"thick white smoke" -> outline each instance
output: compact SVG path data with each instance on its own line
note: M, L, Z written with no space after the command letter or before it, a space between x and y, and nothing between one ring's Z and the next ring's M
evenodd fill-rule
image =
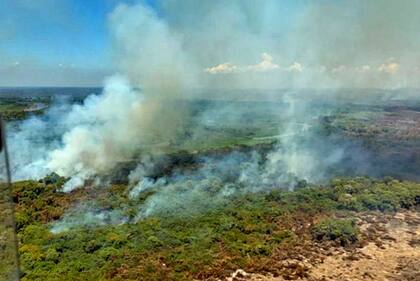
M167 145L175 139L178 134L182 132L182 125L185 113L183 109L182 94L189 78L184 69L187 65L179 41L151 9L141 5L132 6L119 5L110 17L111 28L115 38L118 64L124 75L117 75L106 79L102 95L88 97L82 105L75 105L64 121L71 125L71 129L63 135L62 146L52 152L47 166L50 170L67 177L73 177L65 189L69 190L75 185L83 184L83 180L99 175L104 175L119 163L129 161L140 155L143 150L149 152L153 147L160 144Z
M114 44L114 57L117 74L105 80L103 94L88 97L83 103L60 109L66 113L57 114L55 107L49 114L58 118L44 119L36 118L17 126L16 133L11 136L12 150L16 152L15 172L16 178L37 177L53 172L71 178L64 190L69 190L83 185L85 180L104 177L122 162L139 161L140 165L130 176L132 198L146 190L164 188L146 202L146 207L140 210L140 217L172 200L180 207L184 202L196 200L198 206L208 187L217 186L218 199L230 195L234 186L243 186L247 192L275 186L295 186L298 180L318 181L324 179L325 171L341 161L345 150L340 147L319 150L311 128L321 113L309 109L296 89L308 88L334 88L338 93L342 88L363 87L393 88L419 85L420 67L412 62L420 57L417 32L420 23L417 13L420 7L418 1L410 0L399 3L390 0L345 2L341 1L304 2L238 0L182 1L168 0L159 5L158 12L144 4L118 5L109 17L109 25ZM212 99L216 88L224 99L226 89L238 89L229 97L238 100L245 99L242 89L295 89L276 97L286 105L277 134L279 146L265 156L256 153L251 156L229 155L222 159L206 159L202 168L187 175L180 172L158 178L148 177L147 169L154 166L155 158L147 156L176 144L182 147L191 112L185 104L186 98L194 98L196 88L200 88L200 98ZM202 113L209 121L222 123L230 120L232 113L228 107L221 116L218 109ZM200 130L194 130L189 136L200 138ZM41 137L35 137L37 131L47 132ZM49 135L60 135L58 139ZM20 147L28 148L19 152Z
M391 1L384 1L375 5L358 2L354 7L344 4L299 4L294 20L286 22L276 16L284 12L290 4L274 1L264 1L258 4L254 1L216 1L206 2L187 1L180 3L176 1L168 1L160 5L161 16L144 4L128 5L118 5L110 16L110 29L114 39L116 65L122 74L108 79L105 83L104 93L99 96L89 97L82 106L74 106L65 121L72 125L70 130L64 134L61 147L51 153L48 168L62 175L84 179L109 172L117 163L137 157L145 146L174 143L182 132L188 113L183 106L186 90L199 86L204 87L217 82L216 88L233 87L249 87L249 81L256 87L272 87L285 78L293 82L283 85L298 88L324 83L322 87L346 87L353 73L341 74L349 67L348 54L357 54L358 63L363 63L364 72L369 71L372 63L388 59L394 50L395 61L404 59L406 52L396 49L404 42L395 42L398 25L412 26L397 10L389 18L400 19L395 23L388 23L391 27L389 31L380 33L388 39L391 46L382 45L376 46L364 35L372 33L372 25L385 22L376 16L376 9L394 7ZM290 124L279 134L284 134L283 141L289 143L290 151L297 151L288 155L291 164L302 161L308 164L315 161L308 158L310 153L301 151L295 147L293 136L305 124L298 124L298 116L292 107L289 118ZM225 60L251 65L238 73L223 73L217 77L204 69ZM396 63L383 61L377 70L378 77L396 74L400 68ZM321 35L315 26L323 13L332 12L318 24L322 26L333 22L336 28L328 28L324 39L315 37ZM262 63L256 64L251 59L265 52ZM344 39L344 44L329 44L328 39L335 40ZM292 168L293 172L307 174L305 168ZM347 37L343 38L343 31L350 26L355 32L345 33ZM364 54L363 50L373 50L374 46L378 54ZM342 18L338 17L348 8L351 15ZM285 65L285 55L293 57L293 61ZM417 6L411 1L400 9L409 11L406 6ZM299 65L299 71L291 71L289 65ZM393 71L385 71L390 63L395 66ZM313 70L324 68L315 78ZM304 65L309 64L308 73L306 67L295 61L303 61ZM411 39L405 35L401 37L409 43ZM267 65L267 59L271 67L257 67ZM301 47L309 51L305 55ZM355 46L345 45L352 41Z
M27 120L9 122L7 128L8 144L11 156L11 165L13 180L37 179L51 173L47 166L49 159L49 153L55 149L60 148L60 139L63 134L71 128L67 124L63 119L67 112L71 111L71 104L65 99L57 99L50 109L42 116L32 116Z
M99 96L89 96L82 105L75 105L65 119L71 129L63 135L63 146L51 152L48 168L64 176L76 176L87 178L96 174L106 172L115 165L118 161L125 160L140 149L141 141L145 138L142 133L142 118L132 118L141 115L143 108L143 98L140 92L133 89L125 78L118 76L113 76L106 81L103 94Z

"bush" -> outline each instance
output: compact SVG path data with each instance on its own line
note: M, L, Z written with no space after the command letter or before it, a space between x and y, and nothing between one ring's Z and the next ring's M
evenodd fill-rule
M326 240L330 240L337 241L343 246L351 244L358 240L358 230L355 224L355 220L343 219L333 219L329 218L331 219L326 219L320 222L313 227L312 232L313 238L319 241Z
M338 245L348 245L358 240L358 230L353 220L325 219L310 227L321 218L347 215L352 211L363 211L376 210L393 211L402 208L410 208L420 203L420 184L389 179L385 182L368 178L333 179L330 184L323 186L304 186L303 181L295 191L287 191L281 188L248 194L240 191L226 201L218 201L210 198L194 214L184 206L169 214L163 214L120 225L86 226L74 227L62 233L54 234L49 231L51 224L67 212L72 212L78 202L86 201L89 197L88 192L81 189L68 193L62 193L56 183L48 184L30 181L18 182L13 185L16 205L16 219L19 229L20 249L22 266L25 276L22 280L188 280L210 277L222 277L224 270L240 268L252 270L268 266L272 258L294 252L293 247L304 245L309 237L318 240L333 240ZM133 201L127 198L127 186L115 185L107 189L101 187L94 194L102 210L122 210L132 218L137 216L139 207L153 192ZM201 201L190 205L196 207Z
M49 174L39 181L40 183L44 183L45 185L54 184L59 185L57 186L62 186L66 180L65 178L60 176L57 174L53 172L54 173Z

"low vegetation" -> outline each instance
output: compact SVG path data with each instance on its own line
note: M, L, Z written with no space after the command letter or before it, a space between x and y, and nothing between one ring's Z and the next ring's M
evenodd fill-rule
M161 215L117 225L103 225L76 227L60 233L51 233L52 223L62 218L65 213L80 202L95 198L103 209L110 210L124 207L125 213L135 213L139 203L127 203L126 185L115 185L101 191L87 189L66 193L60 191L63 179L51 176L43 181L24 181L15 184L13 194L17 207L17 220L20 243L20 254L23 273L22 280L187 280L225 276L239 267L248 271L269 271L275 273L277 261L294 252L295 248L306 243L322 243L326 240L333 240L346 247L358 242L358 229L353 220L337 218L350 217L353 212L378 211L394 211L400 208L410 208L420 204L420 184L392 179L378 180L367 178L334 179L326 186L306 186L290 192L279 189L251 194L234 196L228 201L198 213Z
M313 227L312 234L315 239L320 241L325 240L330 240L337 241L343 246L348 245L357 241L358 239L358 231L354 220L346 219L333 219L329 218L322 221L318 223Z
M32 115L39 115L43 114L45 110L48 106L49 101L47 100L43 101L31 100L12 98L7 99L3 97L0 102L0 114L4 120L8 121L17 120L22 120L27 118Z
M10 280L16 277L17 269L16 271L17 266L16 251L16 244L14 228L13 221L13 214L12 205L10 201L9 194L7 187L4 183L0 183L0 280Z

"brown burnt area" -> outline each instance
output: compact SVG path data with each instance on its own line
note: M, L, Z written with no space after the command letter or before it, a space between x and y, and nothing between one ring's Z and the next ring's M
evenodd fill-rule
M391 214L386 214L377 212L371 213L356 214L361 235L360 241L347 247L343 247L333 242L315 242L303 234L302 239L295 247L279 248L271 262L260 268L251 268L246 271L240 270L233 273L227 278L218 280L241 281L249 280L254 281L272 281L295 280L320 281L351 280L388 280L397 281L420 280L420 252L419 248L420 230L420 214L418 210L402 211Z

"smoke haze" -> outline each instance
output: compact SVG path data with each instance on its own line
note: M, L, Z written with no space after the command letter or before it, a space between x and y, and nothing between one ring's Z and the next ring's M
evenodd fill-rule
M170 0L162 3L157 11L142 3L132 5L120 4L109 16L109 28L113 39L116 74L105 80L103 94L89 96L82 104L54 106L44 118L33 118L17 126L16 133L11 136L12 149L15 153L15 178L37 178L52 172L70 178L65 187L66 192L83 185L85 181L107 175L121 163L134 160L140 163L130 174L130 196L134 198L148 189L160 190L140 207L139 218L153 213L157 206L181 206L186 202L200 202L210 186L218 186L215 198L224 198L233 193L233 186L243 186L242 191L247 192L280 186L294 188L300 180L318 182L328 178L329 170L343 161L349 155L347 147L322 145L312 127L315 120L327 112L313 109L299 94L300 89L329 89L338 93L345 88L386 88L420 87L420 55L418 31L420 3L414 0L399 2L389 0L367 1L299 1L294 5L289 1L178 1ZM278 110L282 112L283 125L277 129L278 146L268 153L229 154L219 159L207 158L201 161L200 169L187 173L180 170L159 178L149 176L148 170L153 169L155 156L175 144L182 147L191 136L199 138L200 132L196 130L186 136L193 113L185 102L195 98L214 99L214 89L289 89L276 97L285 106ZM213 119L222 122L235 115L234 109L201 112L201 122ZM245 99L239 91L229 98L237 100ZM19 151L19 147L32 147L30 151ZM354 162L362 152L354 150ZM49 132L41 137L36 131Z

